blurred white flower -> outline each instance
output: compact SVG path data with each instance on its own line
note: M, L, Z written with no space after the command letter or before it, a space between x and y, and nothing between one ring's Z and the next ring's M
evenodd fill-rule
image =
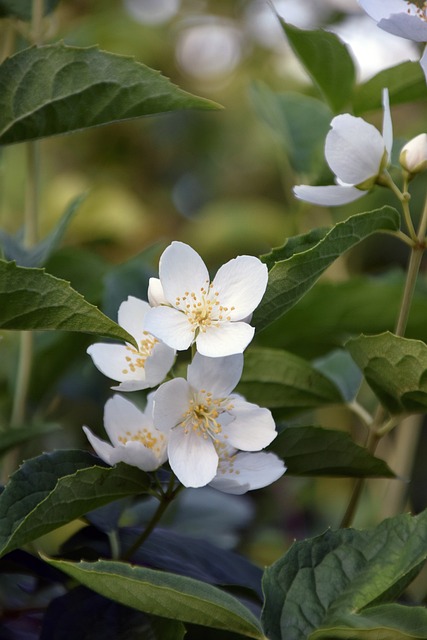
M216 477L208 484L212 487L222 492L239 495L251 490L262 488L272 483L282 476L286 470L285 464L275 454L268 452L241 452L232 450L226 454L222 454L219 461Z
M408 173L413 174L419 173L427 169L427 133L422 133L411 140L402 148L399 159L401 165Z
M92 344L87 350L97 368L105 375L114 380L120 381L120 385L111 388L125 392L150 388L162 382L172 366L175 358L175 351L144 330L143 321L151 306L146 302L130 296L120 305L118 316L118 324L134 337L139 347L137 351L133 345L127 343L124 345L105 343Z
M357 200L367 193L374 186L383 170L389 165L393 139L388 90L383 90L383 129L382 134L373 126L361 118L346 114L336 116L331 123L331 129L327 135L325 145L325 157L331 169L335 174L337 184L329 186L315 186L301 185L294 187L294 193L297 198L312 203L325 206L331 206L344 204Z
M240 396L231 394L241 376L243 365L243 355L239 354L220 358L208 358L197 353L188 368L187 379L177 378L162 384L155 393L154 400L153 420L156 428L168 434L168 454L170 466L181 483L187 487L201 487L211 482L216 476L220 457L231 448L246 451L258 451L268 445L276 436L275 424L270 411L247 402Z
M159 272L160 279L150 279L148 296L154 307L146 314L144 326L146 330L174 349L185 350L195 341L198 351L203 355L211 357L221 357L242 352L253 338L254 329L245 321L262 300L267 284L268 276L267 267L255 256L240 256L229 261L219 269L212 283L207 268L198 253L189 246L180 242L173 242L163 253L160 259Z
M413 1L407 0L359 0L360 5L373 19L377 21L378 27L394 35L417 42L423 43L427 43L427 6L426 2L418 0ZM427 80L427 47L419 61Z
M124 462L148 472L156 469L167 460L167 438L165 434L154 428L152 419L153 401L153 392L148 397L145 411L140 410L128 400L117 394L107 401L104 411L104 426L111 443L105 442L94 435L86 425L83 429L88 439L98 456L108 464L113 465L119 462Z

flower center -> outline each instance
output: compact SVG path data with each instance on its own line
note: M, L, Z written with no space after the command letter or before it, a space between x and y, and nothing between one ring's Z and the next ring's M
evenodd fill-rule
M151 354L154 347L159 341L146 331L143 331L144 337L139 343L139 348L137 351L132 345L126 345L126 349L129 355L125 358L128 368L123 369L122 372L125 375L135 373L137 369L144 369L146 360Z
M175 308L185 313L194 330L205 332L208 327L215 326L224 321L231 321L231 317L228 312L235 310L234 306L230 308L222 305L219 300L219 292L213 290L212 285L207 279L205 286L201 287L199 291L195 292L186 291L182 296L176 298L175 303Z
M424 0L407 0L408 8L407 13L411 15L414 11L416 16L425 21L427 21L427 2Z
M211 438L214 442L216 446L221 447L219 437L222 432L222 428L218 419L220 415L232 409L233 405L229 402L228 398L213 398L212 393L202 389L195 398L191 399L187 411L182 415L182 419L178 426L182 427L185 434L194 433L206 439Z
M160 455L165 441L165 437L163 433L159 432L155 435L148 428L142 428L135 432L127 431L125 435L118 438L119 442L124 445L128 442L139 442L149 449L153 450L156 454Z

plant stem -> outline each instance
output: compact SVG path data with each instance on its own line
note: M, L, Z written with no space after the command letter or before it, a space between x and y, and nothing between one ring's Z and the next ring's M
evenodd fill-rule
M39 202L40 180L40 150L38 142L28 142L26 145L27 159L27 181L26 198L25 215L24 242L25 246L30 247L37 243L38 237Z
M125 560L129 560L132 556L150 535L157 525L170 504L171 504L178 493L182 489L182 485L179 485L174 489L175 477L172 473L168 488L159 498L159 504L152 518L142 533L138 537L128 550L123 554L122 559Z
M32 0L32 13L31 30L31 34L32 40L34 44L39 45L42 43L43 32L42 28L44 9L45 0Z

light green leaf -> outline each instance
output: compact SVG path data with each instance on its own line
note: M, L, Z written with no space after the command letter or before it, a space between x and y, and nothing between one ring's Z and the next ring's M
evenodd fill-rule
M400 228L400 216L394 208L386 206L379 209L354 215L344 221L337 224L329 230L325 234L316 244L312 245L312 233L308 241L305 236L298 236L298 240L284 245L282 254L283 258L274 264L270 271L267 289L261 304L254 313L253 322L259 331L291 309L298 301L314 284L321 275L339 256L371 234L382 231L394 231ZM281 254L280 250L275 250L276 259ZM292 253L288 255L290 246ZM299 250L300 245L304 250Z
M130 58L99 50L95 46L87 49L66 46L61 43L22 50L0 64L0 144L10 144L65 133L118 121L164 112L183 109L217 109L216 104L182 91L159 73Z
M345 346L363 372L367 382L383 404L392 414L407 413L425 413L427 409L427 345L419 340L411 340L396 336L389 332L373 336L362 335L347 342Z
M8 262L0 261L0 329L23 330L50 330L73 331L101 335L126 341L135 344L134 338L118 325L107 317L98 309L89 303L65 281L52 276L41 269L34 269L16 266L15 262Z
M415 62L406 61L394 67L383 70L373 77L356 88L353 100L353 107L356 114L360 114L366 111L376 109L380 109L382 105L382 89L387 86L389 93L390 101L393 105L406 103L421 99L425 99L427 95L425 76L419 63Z
M0 17L5 16L17 17L19 19L28 21L31 20L34 2L31 0L0 0ZM59 0L44 0L44 14L51 13L59 3Z
M242 377L237 389L248 400L262 406L285 409L289 412L343 402L343 398L335 385L329 379L303 359L286 351L266 348L251 348L246 354Z
M0 554L2 555L81 516L90 511L124 496L142 494L149 485L149 476L135 467L121 463L113 467L107 467L98 459L87 452L75 450L59 450L51 453L45 453L24 463L11 477L0 497Z
M306 70L320 90L335 113L340 112L350 101L355 81L355 69L353 61L348 49L337 35L323 30L301 30L280 19L281 23L291 47Z
M293 544L288 553L265 571L263 582L265 602L262 618L264 631L269 640L307 640L312 633L338 617L349 614L358 614L367 607L393 601L406 587L420 571L427 557L427 511L417 516L401 515L384 521L374 529L368 530L343 529L334 531L329 530L320 536Z
M272 443L268 449L276 454L285 461L287 468L287 474L299 476L354 477L394 477L393 473L385 462L369 454L366 449L356 444L347 433L331 429L326 429L316 426L290 426L283 429Z
M39 438L61 428L59 424L51 423L42 423L40 424L34 424L27 427L15 428L4 431L5 430L0 431L0 456L16 446L26 442L34 438Z
M324 165L324 148L325 138L330 126L332 114L328 107L318 99L291 92L281 93L275 93L266 86L257 84L252 87L251 97L257 114L269 127L275 139L282 143L294 170L305 174L314 173L318 167Z
M310 640L331 640L335 639L348 640L427 640L427 609L422 607L405 606L397 604L389 604L365 609L359 614L345 614L329 621L327 626L325 625L310 635Z
M184 622L206 626L238 633L247 637L258 639L264 638L258 621L248 609L232 596L211 585L191 578L130 565L123 562L105 561L76 563L58 560L46 559L47 562L96 592L117 602L144 612Z
M32 267L39 267L44 266L52 253L59 245L70 223L87 194L83 194L73 199L54 229L46 238L35 246L30 248L26 247L22 240L22 233L17 236L13 236L0 229L0 243L3 247L4 252L4 256L7 261L15 261L19 266Z

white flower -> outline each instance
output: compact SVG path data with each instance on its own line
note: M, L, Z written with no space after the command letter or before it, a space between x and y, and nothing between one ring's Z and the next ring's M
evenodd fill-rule
M382 136L375 127L361 118L346 114L340 115L334 118L331 123L331 129L327 135L325 145L325 157L331 169L336 175L337 185L325 186L315 186L301 185L294 187L294 193L299 199L312 203L325 206L338 205L349 203L363 196L373 187L381 173L389 165L393 139L388 90L383 90L383 129Z
M411 140L402 148L399 159L400 163L407 172L411 174L419 173L427 169L427 133L422 133Z
M105 375L114 380L120 381L120 385L111 388L125 392L144 389L155 386L162 382L173 364L176 352L143 329L144 319L151 306L146 302L130 296L121 304L118 313L118 323L132 335L139 346L138 351L130 344L121 345L117 344L99 343L92 345L87 349L87 353L91 356L96 367Z
M266 446L276 437L275 424L269 410L247 402L240 396L230 394L239 381L243 366L243 354L238 354L221 358L208 358L197 353L188 368L187 379L177 378L162 384L155 393L154 400L153 420L156 428L168 434L168 454L170 466L181 483L188 487L197 487L204 486L213 480L216 475L220 456L231 447L244 451L258 451Z
M217 475L209 484L212 487L223 492L237 495L245 493L250 490L262 488L272 483L282 476L286 472L286 467L283 462L275 454L267 452L244 452L232 451L225 455L221 455L218 466Z
M417 42L427 43L427 6L426 2L416 1L412 2L408 0L359 0L359 4L366 12L370 16L375 20L380 28L394 35ZM426 48L420 62L422 68L427 80L427 48Z
M205 356L220 357L243 352L253 337L254 329L245 321L261 301L267 285L268 275L267 268L258 258L251 256L240 256L229 261L219 269L213 281L210 281L208 270L198 253L186 244L174 241L163 253L160 260L159 273L160 279L151 279L148 296L154 306L147 314L144 328L174 349L185 350L195 341L198 351Z
M119 462L124 462L148 472L156 469L167 460L167 438L165 434L155 429L152 418L153 402L153 392L147 396L147 405L145 411L140 410L128 400L117 394L107 401L104 411L104 426L112 445L95 436L85 425L83 429L97 455L108 464L113 465Z

